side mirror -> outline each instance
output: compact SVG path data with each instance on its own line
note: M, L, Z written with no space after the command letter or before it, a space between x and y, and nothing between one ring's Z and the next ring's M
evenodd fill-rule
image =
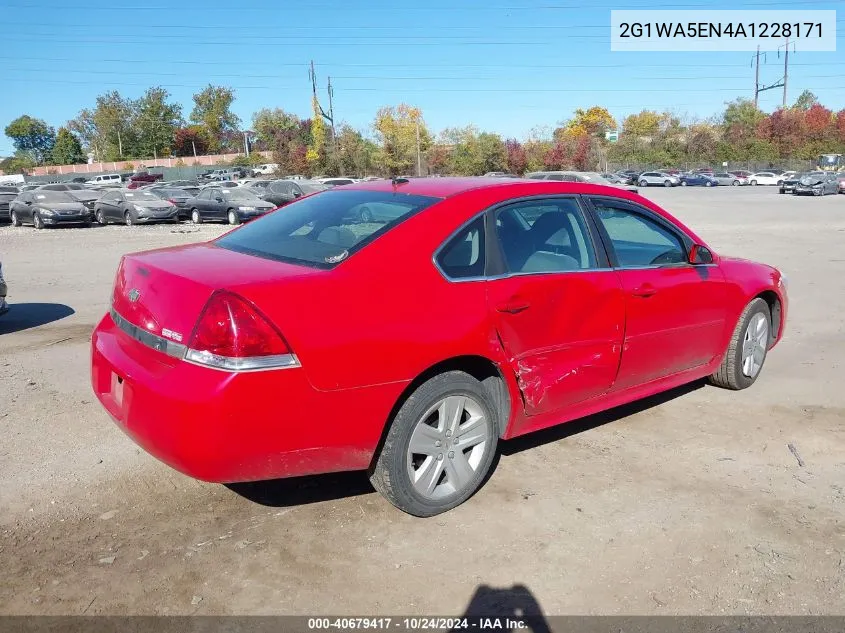
M713 256L710 250L701 245L695 244L690 248L688 262L693 265L713 264Z
M223 198L218 196L219 197L215 197L215 201L220 203L224 202Z
M302 196L302 193L298 191L294 191L293 194L293 198L298 198Z

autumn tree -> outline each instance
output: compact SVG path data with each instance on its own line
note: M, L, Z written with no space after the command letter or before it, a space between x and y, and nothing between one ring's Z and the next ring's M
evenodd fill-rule
M523 174L526 170L528 163L528 158L524 147L517 139L509 139L505 141L506 159L506 163L508 172L519 175Z
M662 116L656 112L649 110L642 110L641 112L630 115L623 120L622 131L622 136L647 137L653 137L657 135L659 131L659 124Z
M68 128L80 139L83 146L93 152L97 160L117 160L141 157L138 145L139 131L135 128L136 118L136 104L133 100L123 97L118 91L112 91L96 97L93 109L84 109L72 120L68 122Z
M183 157L187 156L202 155L206 154L210 143L207 131L202 126L196 125L184 127L175 130L173 144L173 153L177 156Z
M431 145L431 136L426 126L419 109L403 103L393 107L383 107L378 110L373 125L378 147L378 161L388 174L395 175L416 172L417 150L424 154ZM417 141L417 130L419 134L419 145Z
M8 124L5 129L5 135L11 139L16 151L29 156L37 164L43 164L51 159L53 147L56 141L56 133L54 129L46 124L43 120L34 118L27 115L22 115Z
M241 122L240 118L232 112L231 108L236 96L232 88L209 84L206 88L193 95L194 107L190 115L191 122L205 127L209 135L211 151L217 151L230 140L225 135L237 132Z
M59 165L75 164L84 162L85 158L80 142L66 127L60 127L58 131L55 144L52 150L52 163Z
M597 106L593 106L586 110L580 108L576 109L573 118L569 120L564 124L563 128L555 131L555 138L558 139L562 136L568 136L574 138L583 135L596 136L604 138L607 131L616 129L616 121L605 107Z

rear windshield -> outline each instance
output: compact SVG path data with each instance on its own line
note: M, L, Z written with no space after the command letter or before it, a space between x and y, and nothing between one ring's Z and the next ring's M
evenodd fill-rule
M266 258L303 264L329 269L415 213L438 202L438 198L389 192L329 190L291 204L278 211L258 219L218 239L216 245L235 251Z
M0 193L18 193L19 189L15 187L5 186L0 186Z

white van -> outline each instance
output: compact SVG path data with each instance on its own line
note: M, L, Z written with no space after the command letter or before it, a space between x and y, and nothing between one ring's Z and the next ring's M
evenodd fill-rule
M262 164L257 166L252 169L256 174L265 175L271 175L275 174L278 169L279 165L274 163L268 164Z
M122 181L120 174L102 174L104 175L99 175L87 181L86 180L86 184L93 185L121 185Z

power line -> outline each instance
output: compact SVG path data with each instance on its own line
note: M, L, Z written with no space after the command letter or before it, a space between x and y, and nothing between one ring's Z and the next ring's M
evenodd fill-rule
M636 63L601 64L545 64L541 63L521 64L488 63L482 64L450 63L443 64L395 63L368 63L328 62L314 62L321 67L356 68L475 68L500 69L504 68L521 69L592 69L615 68L667 68L667 63L644 64ZM146 59L145 62L182 65L219 66L230 65L243 66L243 61L179 60L168 59L164 60ZM703 66L710 68L747 68L745 63L676 64L672 63L671 68L694 68L699 69ZM67 57L24 57L16 56L8 57L0 56L0 60L43 62L68 62ZM265 64L275 67L298 67L307 70L307 62L280 62L270 61ZM791 66L845 66L845 61L838 62L814 62L792 63ZM99 58L97 63L137 63L137 58ZM258 61L250 66L260 66L262 62ZM239 72L238 76L245 76Z

